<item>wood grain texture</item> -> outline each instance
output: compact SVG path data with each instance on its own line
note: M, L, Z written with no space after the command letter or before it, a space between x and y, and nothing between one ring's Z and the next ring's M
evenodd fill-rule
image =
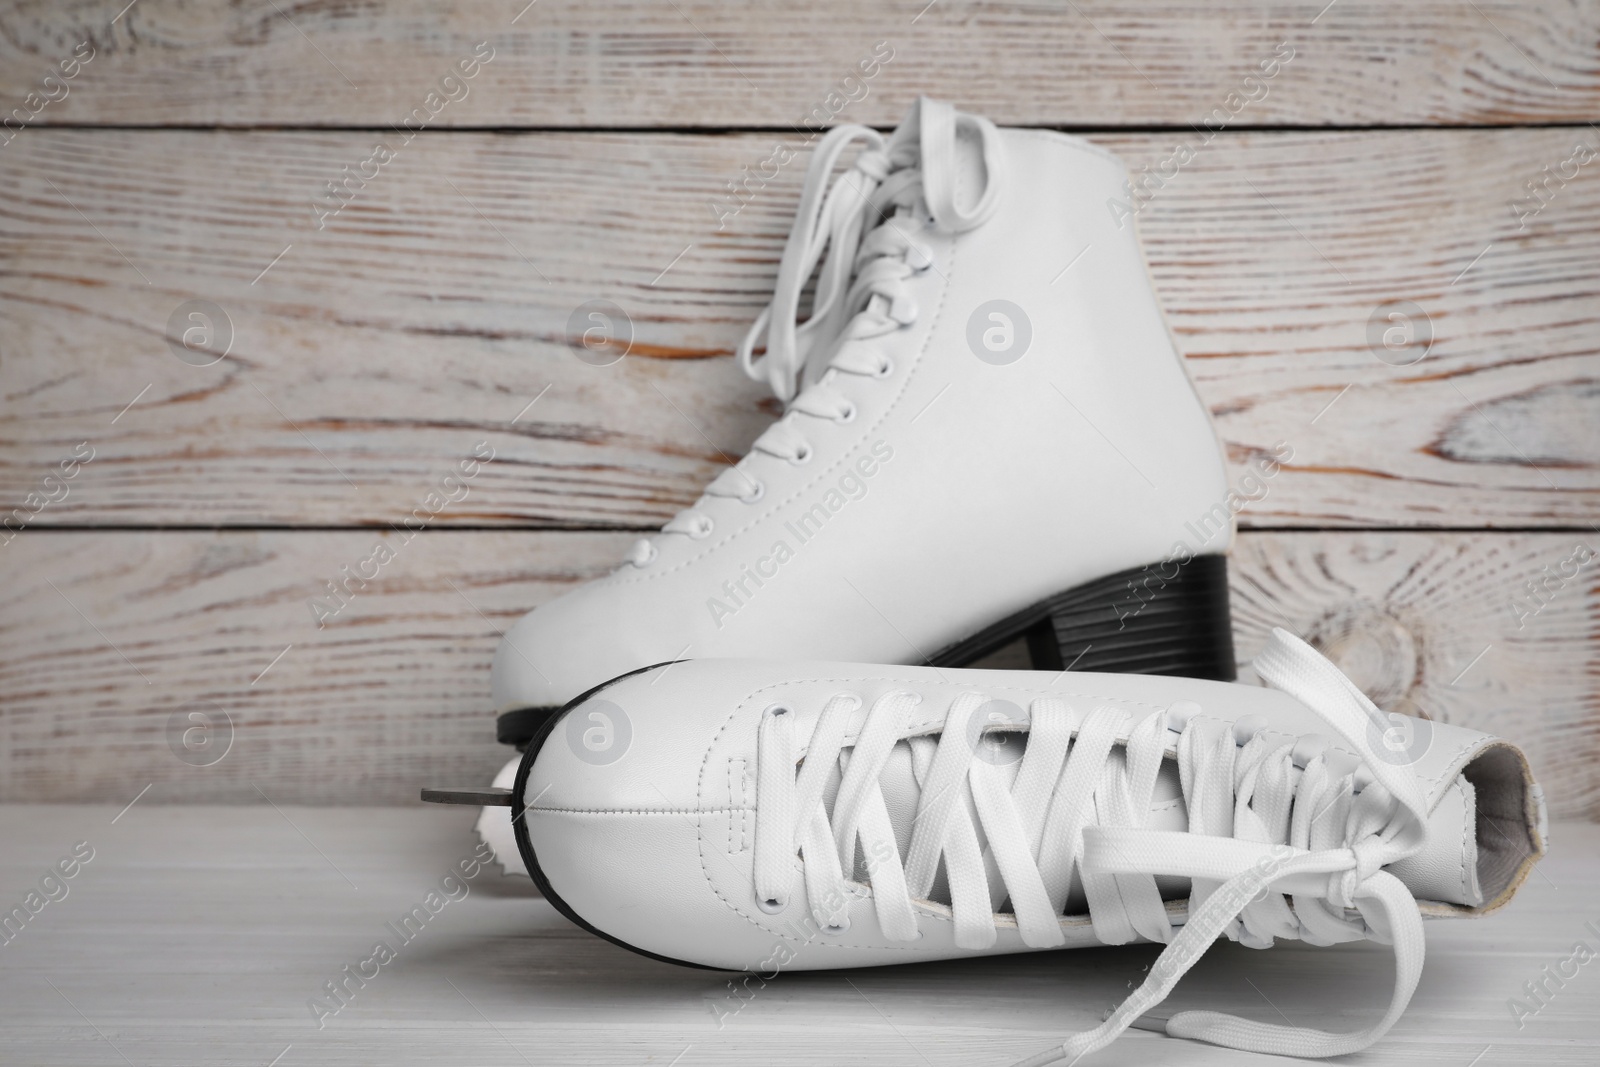
M400 521L481 441L496 454L465 499L432 518L433 525L654 527L692 500L727 457L740 455L776 412L773 400L725 359L766 298L799 188L796 162L718 230L717 198L727 182L769 155L777 136L423 134L405 146L353 200L318 230L310 198L370 154L375 134L29 130L0 155L10 194L0 206L0 502L34 524L381 525ZM1577 526L1600 516L1600 184L1588 166L1521 224L1509 205L1545 167L1559 165L1588 131L1522 130L1219 135L1154 194L1138 215L1159 296L1232 459L1241 464L1285 441L1295 456L1242 519L1264 526ZM595 368L574 356L569 316L593 299L614 300L631 318L635 347L619 365ZM168 342L185 329L178 307L196 297L221 305L234 334L227 358L204 368L180 362ZM1375 357L1371 321L1382 304L1414 302L1433 343L1420 363L1395 367ZM1097 136L1138 170L1159 167L1181 136ZM95 451L89 464L46 507L27 503L45 476L80 445Z
M1563 813L1600 816L1600 777L1592 769L1600 750L1600 602L1600 538L1591 532L1581 535L1413 534L1259 534L1240 536L1231 564L1231 605L1242 680L1256 681L1247 662L1264 648L1273 626L1285 628L1321 650L1382 708L1470 727L1508 738L1524 748Z
M3 788L14 798L118 797L138 777L129 797L154 780L174 798L261 802L253 782L284 803L406 802L428 781L486 781L511 752L495 743L488 667L499 634L526 610L579 580L614 567L631 538L615 534L423 533L407 544L397 532L165 532L22 534L6 548L0 710L5 731ZM188 730L190 710L233 725L234 743L221 763L199 767L179 760L169 742L169 730ZM355 571L380 539L396 553L370 585L322 627L310 604L347 565Z
M5 547L0 623L0 800L129 799L152 782L164 800L260 802L257 786L277 801L301 803L398 803L413 799L420 785L486 781L510 753L493 742L488 666L498 635L526 610L576 581L615 566L629 538L615 533L426 532L407 544L377 532L29 532ZM1241 657L1254 656L1275 624L1309 636L1384 705L1502 734L1525 746L1557 813L1600 814L1600 699L1594 690L1600 632L1600 562L1562 568L1580 539L1563 534L1307 533L1243 534L1232 567L1236 641ZM369 553L382 536L397 555L338 615L319 628L307 601ZM169 731L187 729L189 710L234 723L233 748L216 764L197 768L178 759L169 745ZM1522 589L1529 580L1546 583L1536 599Z
M159 806L154 791L117 819L121 805L0 806L0 902L16 904L77 841L88 841L95 856L0 954L0 999L7 1007L0 1060L43 1067L122 1063L207 1064L349 1065L467 1063L491 1067L580 1063L693 1067L703 1065L795 1067L866 1062L944 1067L1004 1067L1096 1022L1157 957L1148 944L864 970L789 973L734 1000L726 972L692 970L644 958L576 928L521 879L480 872L464 898L449 903L319 1030L306 1002L393 936L386 927L419 903L472 848L471 813L460 809ZM1365 1067L1461 1067L1493 1045L1483 1063L1593 1064L1600 991L1588 964L1519 1030L1505 1002L1566 958L1600 909L1600 826L1568 822L1553 828L1554 848L1507 907L1481 919L1427 924L1427 963L1409 1009L1386 1038L1359 1057ZM1388 947L1368 941L1322 948L1285 940L1263 953L1224 941L1214 945L1167 1002L1175 1009L1206 1009L1299 1026L1352 1029L1376 1017L1394 972ZM1131 1030L1095 1060L1110 1067L1233 1067L1240 1053ZM1251 1055L1250 1064L1298 1064L1306 1061Z
M469 95L441 111L435 124L454 126L791 126L819 106L842 110L850 120L892 125L917 91L940 95L1013 124L1163 125L1186 129L1224 101L1258 65L1287 41L1296 58L1239 120L1257 125L1498 124L1593 120L1600 97L1600 8L1590 0L1408 4L1235 2L1220 6L1126 0L1052 5L968 2L729 4L668 0L604 3L469 0L443 5L421 0L245 0L224 5L184 0L142 0L115 21L126 0L22 0L0 16L0 99L21 104L63 57L87 40L96 51L65 97L42 108L37 123L390 125L419 105L454 63L485 42L495 57ZM893 57L875 76L855 86L844 82L882 41Z

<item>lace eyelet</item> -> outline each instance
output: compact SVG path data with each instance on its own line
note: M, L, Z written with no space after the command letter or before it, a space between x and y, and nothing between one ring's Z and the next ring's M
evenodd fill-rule
M1181 700L1174 703L1167 708L1167 721L1168 729L1181 734L1191 719L1202 712L1200 705L1192 701Z
M751 491L737 498L745 504L754 504L760 501L765 495L766 487L763 482L755 481Z
M1293 765L1303 770L1323 754L1333 743L1331 739L1324 735L1315 733L1301 736L1293 746L1291 756Z
M787 901L775 899L769 899L763 900L757 899L757 907L764 913L771 915L779 914L787 908Z
M880 380L889 378L894 372L895 368L894 361L886 357L873 374L873 377Z
M715 526L714 521L709 517L702 517L694 530L689 533L690 539L699 540L707 538L713 533Z
M825 926L821 927L821 932L828 935L840 935L850 931L851 923L847 916L843 923L837 926Z
M790 463L797 466L803 465L809 462L813 458L815 450L807 443L793 456L788 459Z
M1269 723L1263 716L1252 714L1241 718L1234 723L1233 732L1236 745L1242 747L1246 745L1261 731L1269 727Z
M789 714L790 709L785 706L778 704L770 705L763 714L774 717L781 716Z
M845 412L836 416L833 421L840 424L845 424L853 422L856 418L858 413L858 409L855 404L850 404Z

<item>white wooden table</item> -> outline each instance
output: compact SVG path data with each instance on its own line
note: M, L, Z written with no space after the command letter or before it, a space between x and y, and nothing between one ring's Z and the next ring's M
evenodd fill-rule
M320 1029L306 1002L382 939L399 942L386 925L422 901L451 864L471 853L470 812L458 809L158 806L145 799L118 817L118 806L0 806L0 901L9 909L78 841L89 841L95 856L0 952L0 1063L22 1065L278 1064L667 1065L1003 1065L1042 1049L1070 1030L1088 1026L1152 961L1152 947L1106 949L952 964L782 976L730 1015L728 974L685 969L644 959L574 928L521 880L484 872L464 899L448 904ZM1600 961L1582 968L1519 1031L1506 1002L1569 955L1578 939L1600 949L1584 922L1600 920L1600 825L1563 823L1554 834L1555 850L1508 909L1478 922L1430 923L1426 971L1409 1011L1384 1043L1346 1063L1497 1067L1504 1064L1592 1064L1600 1060ZM1220 943L1179 987L1169 1003L1337 1029L1369 1021L1388 999L1393 967L1387 948L1368 944L1319 949L1291 943L1262 953ZM1132 1030L1094 1064L1235 1064L1273 1061Z

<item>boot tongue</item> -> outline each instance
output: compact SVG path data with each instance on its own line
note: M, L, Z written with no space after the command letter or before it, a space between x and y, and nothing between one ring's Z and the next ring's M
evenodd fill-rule
M1429 831L1422 852L1387 867L1418 900L1476 907L1482 905L1483 897L1477 876L1478 858L1474 788L1460 775L1444 792L1429 817ZM902 857L908 854L921 791L917 781L915 747L927 746L926 760L930 760L937 738L920 738L896 744L878 779ZM1176 763L1169 759L1162 764L1145 827L1153 830L1186 831L1189 826ZM1008 734L1006 740L1015 742L1014 751L1000 745L1001 754L989 761L999 769L1008 787L1015 781L1026 744L1025 734ZM1164 898L1177 899L1187 895L1187 880L1163 877L1157 880ZM1083 900L1076 878L1066 909L1069 914L1082 913ZM841 776L836 768L824 801L830 813ZM942 873L932 892L933 899L949 903ZM969 800L969 815L983 842L981 824ZM857 880L868 880L865 870L856 871ZM993 894L1004 896L1003 886L994 885Z
M889 140L888 149L891 158L901 165L915 166L939 186L948 186L952 195L949 205L957 215L974 210L991 181L1000 181L999 176L988 174L981 133L971 124L973 117L953 110L948 105L922 97L913 107ZM939 191L929 194L925 188L924 203L946 229L954 232L953 220L937 218ZM947 123L949 127L945 135L930 143L931 127ZM930 170L940 171L937 175L929 175Z

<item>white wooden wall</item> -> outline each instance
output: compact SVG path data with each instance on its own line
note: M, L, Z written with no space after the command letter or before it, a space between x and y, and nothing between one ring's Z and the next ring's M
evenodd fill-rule
M1081 130L1140 168L1197 149L1138 216L1158 291L1235 463L1287 441L1295 457L1244 515L1233 575L1238 649L1247 660L1274 624L1305 632L1389 705L1504 733L1528 746L1560 814L1600 814L1600 565L1551 581L1581 547L1600 543L1600 129L1600 3L1134 3L739 4L385 0L329 4L106 2L0 4L0 106L16 109L0 149L0 519L27 526L0 548L0 800L51 799L240 801L409 802L421 783L481 779L506 755L494 742L487 667L498 633L526 609L613 564L632 537L663 522L759 432L776 407L727 357L769 288L803 168L795 163L719 226L727 186L817 111L888 127L922 90L1006 122ZM497 458L346 610L320 629L306 604L483 441ZM312 198L371 152L461 61L492 54L420 134L320 228ZM599 297L625 308L637 333L629 358L604 369L577 360L564 338L571 309ZM232 325L227 357L201 368L176 357L174 311L191 299L214 302ZM195 769L168 750L168 721L193 709L233 721L233 746L222 763ZM1375 356L1369 320L1399 302L1416 306L1427 355L1403 367ZM844 81L873 53L890 56L870 80ZM1245 80L1264 60L1293 53L1269 80Z

